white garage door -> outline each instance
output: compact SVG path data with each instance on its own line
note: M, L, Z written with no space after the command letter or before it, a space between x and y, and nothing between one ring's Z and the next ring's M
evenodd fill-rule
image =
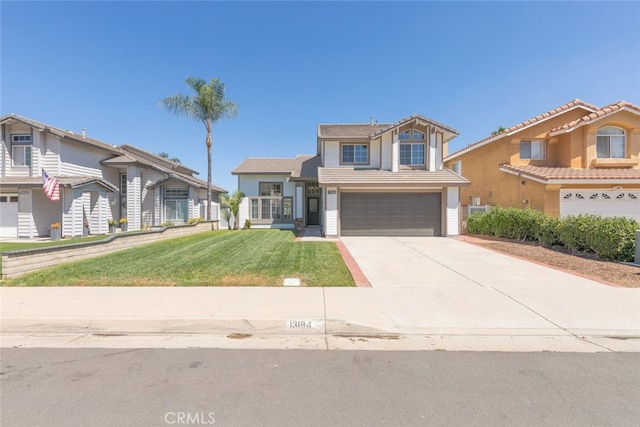
M2 195L0 198L0 237L17 237L18 219L18 195Z
M640 222L640 190L612 190L596 189L588 190L581 189L577 190L560 190L560 217L571 215L588 214L599 215L605 217L628 217Z

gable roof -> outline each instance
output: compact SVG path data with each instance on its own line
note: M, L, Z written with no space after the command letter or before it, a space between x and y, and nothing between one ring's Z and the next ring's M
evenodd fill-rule
M449 139L459 134L457 130L419 114L413 114L394 123L384 123L380 124L376 123L365 124L318 124L318 139L367 139L374 138L384 133L409 123L414 122L437 127L450 134Z
M492 135L468 145L454 153L451 154L444 159L449 160L472 150L488 144L492 142L520 131L550 119L559 115L577 108L581 108L589 112L595 112L598 108L596 106L585 102L579 99L574 99L574 100L541 114L509 127L498 133Z
M58 128L24 117L11 113L0 118L0 125L2 124L15 122L22 123L41 131L51 133L52 135L78 143L89 145L107 151L111 153L120 154L119 148L115 146L81 134L76 134L75 132Z
M640 107L623 100L598 109L578 119L572 121L556 128L551 131L549 135L554 136L563 133L570 132L582 126L609 116L622 110L631 112L637 115L640 115Z
M294 158L247 158L231 172L233 175L248 174L276 174L289 175L293 178L311 179L317 176L314 172L320 164L321 161L320 156L312 155L299 155Z
M544 183L575 183L600 182L629 183L640 184L640 169L622 168L582 169L575 169L567 167L550 167L526 165L517 166L504 163L500 165L500 170L509 173L525 178Z

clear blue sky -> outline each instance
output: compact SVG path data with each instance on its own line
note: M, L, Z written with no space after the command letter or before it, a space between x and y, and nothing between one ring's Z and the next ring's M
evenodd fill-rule
M239 105L239 115L214 127L213 182L234 191L238 182L229 172L247 157L284 157L314 153L317 123L363 123L373 117L380 122L393 122L417 112L457 129L461 135L451 142L451 152L486 136L501 125L507 127L577 98L602 106L622 99L640 104L640 2L160 2L1 2L1 114L14 113L77 132L86 127L89 136L117 145L129 143L153 152L167 152L206 177L205 133L203 124L166 113L159 103L163 97L190 90L183 84L186 76L219 77L226 85L227 97Z

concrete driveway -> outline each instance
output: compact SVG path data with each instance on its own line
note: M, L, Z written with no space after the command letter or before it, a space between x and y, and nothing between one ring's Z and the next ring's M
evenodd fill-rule
M341 239L373 287L377 288L390 287L461 287L465 288L488 287L558 286L564 288L568 286L577 286L584 288L603 287L599 283L553 269L488 250L453 238L413 237L343 237Z

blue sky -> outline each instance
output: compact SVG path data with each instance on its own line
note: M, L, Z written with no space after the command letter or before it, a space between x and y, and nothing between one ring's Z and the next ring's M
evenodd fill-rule
M239 105L238 117L220 122L214 129L213 183L234 191L238 182L229 172L246 157L284 157L314 153L317 123L367 123L372 116L379 122L393 122L417 112L459 130L460 135L449 144L451 152L488 135L500 126L509 126L578 98L600 106L624 99L640 104L640 2L203 2L16 2L3 0L1 4L1 114L16 113L60 128L78 131L85 127L89 136L117 145L129 143L153 152L167 152L206 177L205 133L203 124L166 113L159 101L167 96L190 90L183 84L186 76L219 77L226 85L227 97Z

